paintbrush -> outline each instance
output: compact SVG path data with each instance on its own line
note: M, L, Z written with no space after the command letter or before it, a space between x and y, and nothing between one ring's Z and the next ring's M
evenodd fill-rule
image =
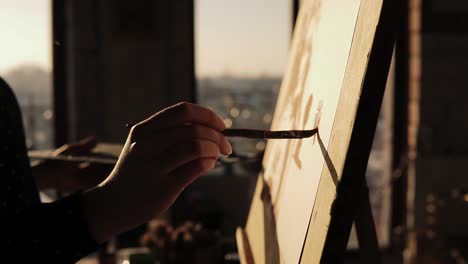
M259 139L299 139L311 137L318 133L318 127L310 130L284 130L274 131L266 130L244 129L226 129L220 132L225 136L228 137L237 137ZM128 128L134 126L130 123L127 123L126 126Z
M32 152L34 153L29 153L29 158L33 160L49 160L66 161L80 163L86 162L95 164L110 165L114 165L117 161L118 157L112 158L102 158L98 157L82 156L69 156L63 155L55 156L48 154L36 153Z
M318 128L310 130L284 130L274 131L264 130L242 129L226 129L221 132L224 136L229 137L241 137L245 138L268 139L299 139L311 137L315 135L318 131Z

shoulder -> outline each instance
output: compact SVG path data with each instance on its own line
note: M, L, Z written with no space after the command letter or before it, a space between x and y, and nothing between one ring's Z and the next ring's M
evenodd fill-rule
M4 79L0 77L0 112L7 112L11 115L15 116L20 115L20 112L18 102L14 93L9 85Z
M7 107L9 111L15 111L15 108L19 110L18 103L18 102L14 93L9 84L1 77L0 78L0 105Z
M2 104L8 102L12 101L16 102L16 98L11 88L7 82L2 78L0 76L0 97L2 100Z

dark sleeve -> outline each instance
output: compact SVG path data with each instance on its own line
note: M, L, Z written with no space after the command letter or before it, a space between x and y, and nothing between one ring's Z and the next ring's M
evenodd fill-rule
M88 231L87 225L82 216L81 199L81 192L52 203L38 204L30 207L10 217L7 226L7 248L13 253L11 257L17 260L16 263L28 263L27 260L32 259L37 263L74 263L97 249L98 245L92 238Z
M30 259L37 263L73 263L97 249L98 245L91 237L86 222L83 217L83 211L81 207L81 191L68 197L55 202L46 204L40 203L38 192L29 166L21 115L16 99L6 83L0 77L0 217L1 221L0 230L0 239L3 244L1 248L6 250L2 257L11 258L17 263L30 263Z

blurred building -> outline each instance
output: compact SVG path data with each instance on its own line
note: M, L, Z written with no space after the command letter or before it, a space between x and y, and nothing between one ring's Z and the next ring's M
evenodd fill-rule
M53 112L52 89L52 73L40 65L20 65L7 71L2 77L8 82L14 91L22 111L24 125L26 133L27 147L32 150L35 149L49 149L53 147L53 141L54 137L53 130Z

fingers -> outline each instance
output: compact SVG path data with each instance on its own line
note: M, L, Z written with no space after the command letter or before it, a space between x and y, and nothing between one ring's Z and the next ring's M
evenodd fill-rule
M159 112L147 119L141 122L137 125L142 131L148 130L153 131L188 124L197 124L206 126L216 130L221 131L225 129L225 125L222 119L212 111L204 107L189 103L180 103L163 110Z
M154 155L155 150L166 150L169 146L178 144L182 142L198 140L208 140L218 145L222 154L229 155L233 152L231 146L223 134L218 131L206 126L200 125L183 125L163 130L157 133L153 133L150 137L141 140L145 142L144 144L142 152L150 156Z
M85 150L90 150L97 146L98 141L96 137L94 136L89 136L91 137L87 137L81 140L74 146L79 147L80 147Z
M186 164L195 160L202 159L218 159L220 154L220 150L217 144L211 141L207 140L199 140L195 141L191 141L183 142L178 145L172 146L166 151L161 155L161 159L159 161L159 165L161 169L161 174L167 174Z
M200 176L209 171L215 167L216 160L214 159L204 158L206 159L200 159L194 160L184 165L170 173L169 178L173 180L175 185L182 189L184 189L195 180Z
M83 139L77 143L73 144L66 144L55 150L53 153L54 156L63 155L82 155L90 152L97 144L97 138L92 136Z

